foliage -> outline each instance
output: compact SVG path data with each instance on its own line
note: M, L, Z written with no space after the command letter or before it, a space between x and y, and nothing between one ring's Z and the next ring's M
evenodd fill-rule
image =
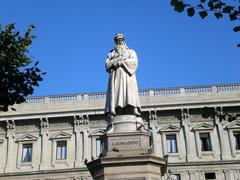
M225 3L220 0L199 0L199 2L197 5L193 5L183 2L185 1L179 0L171 0L171 4L174 8L174 10L180 13L187 11L188 16L193 17L197 12L202 19L203 19L207 17L209 13L212 13L217 19L221 19L224 15L227 15L231 21L235 21L240 20L240 0L234 0L234 4L236 5L230 5ZM236 26L233 29L234 32L240 32L240 25ZM240 47L240 43L236 46L239 47Z
M38 86L40 81L42 81L42 75L45 75L41 71L37 66L38 62L31 66L32 62L32 56L30 58L28 48L32 45L32 40L36 37L32 33L34 26L30 25L24 35L20 35L20 32L15 30L15 24L10 24L5 26L5 28L0 27L0 111L8 111L8 108L13 105L25 102L25 98L29 95L32 95L34 90L33 86Z

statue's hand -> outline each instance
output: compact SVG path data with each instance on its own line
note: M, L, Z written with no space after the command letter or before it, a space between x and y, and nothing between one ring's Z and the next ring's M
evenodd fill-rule
M118 59L113 59L112 62L114 68L117 68L118 66Z
M118 61L118 66L121 67L123 63L122 59L121 61Z

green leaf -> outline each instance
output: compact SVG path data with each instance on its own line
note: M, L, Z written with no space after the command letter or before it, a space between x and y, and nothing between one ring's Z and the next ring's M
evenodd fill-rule
M226 13L231 13L231 10L235 7L229 6L227 6L223 8L223 12Z
M178 3L180 1L176 0L171 0L171 3L170 4L175 7Z
M209 14L205 11L200 11L202 12L199 12L200 17L203 19Z
M235 32L239 32L240 30L240 26L237 26L233 28L234 33Z
M185 5L181 0L180 3L179 1L175 7L175 11L179 12L179 13L183 12L185 7L186 7L186 3Z
M188 16L192 17L195 13L195 9L192 7L187 9Z
M223 14L221 13L214 13L215 17L218 19L222 18L223 16Z
M39 61L38 61L33 65L36 66L39 64Z
M199 7L202 9L204 9L204 6L202 4L198 4L198 8Z
M237 15L235 14L230 14L229 17L231 21L237 20Z
M213 10L214 9L214 5L213 1L209 1L208 4L208 8L209 6L210 10Z

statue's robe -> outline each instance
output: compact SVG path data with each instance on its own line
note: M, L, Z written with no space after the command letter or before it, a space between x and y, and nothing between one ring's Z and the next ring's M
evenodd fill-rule
M109 76L108 87L106 105L105 109L105 113L117 114L116 113L116 109L117 107L124 108L128 105L137 108L140 113L140 102L139 98L137 82L136 77L136 70L138 65L138 61L137 56L134 50L130 49L127 49L125 54L125 58L123 58L122 64L120 67L113 69L113 63L119 55L117 51L116 50L112 50L108 55L107 59L106 60L106 69L109 73Z

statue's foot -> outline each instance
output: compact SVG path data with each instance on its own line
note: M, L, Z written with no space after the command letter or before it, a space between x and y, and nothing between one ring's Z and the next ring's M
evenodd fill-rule
M137 117L141 116L141 115L137 108L134 108L133 114L137 116Z

